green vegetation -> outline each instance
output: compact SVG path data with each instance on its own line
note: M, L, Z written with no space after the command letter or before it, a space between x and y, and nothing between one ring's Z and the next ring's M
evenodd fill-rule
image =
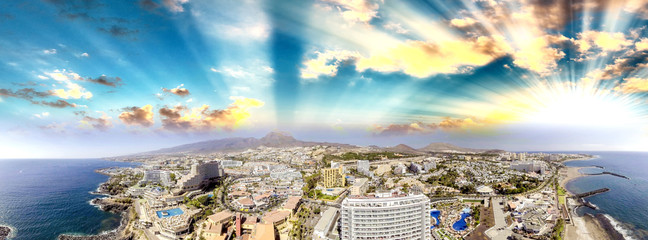
M406 183L402 185L402 191L407 194L408 192L409 194L409 191L410 185L407 183Z
M316 195L314 191L314 189L317 185L317 184L320 179L320 173L316 173L304 178L306 184L307 185L302 188L303 192L309 196L309 197L314 198Z
M454 170L449 170L445 175L439 176L433 176L427 179L426 182L433 185L441 185L454 188L457 189L458 187L456 184L456 178L460 175ZM440 168L443 166L441 165L438 167Z
M460 187L460 190L462 194L472 194L476 193L476 189L474 185L470 184L471 185L468 185Z
M508 195L512 194L516 194L523 193L529 190L536 188L539 184L539 180L537 179L525 176L516 176L509 179L510 185L516 188L506 188L500 184L493 187L500 193Z
M176 177L175 173L170 173L170 179L173 183L174 182L176 181Z
M296 221L293 221L293 226L294 226L290 231L289 233L290 239L310 239L310 237L309 233L311 229L304 224L312 217L312 215L311 211L307 206L303 205L301 205L297 213L297 217L298 217Z
M347 152L340 155L332 155L328 154L324 156L322 160L325 164L329 164L331 160L360 160L358 159L365 160L381 160L385 158L390 159L406 158L410 157L414 157L415 155L408 154L404 154L392 152L379 152L363 153Z
M118 199L113 200L118 203L126 204L130 204L134 201L130 198L122 198Z
M551 239L556 240L560 240L562 239L562 235L564 231L565 226L564 225L564 220L562 219L558 219L555 226L554 226Z
M479 224L480 222L481 206L479 205L475 206L471 206L472 216L475 221L474 222L474 226L480 225Z
M337 199L338 197L339 196L334 196L326 195L321 192L321 190L315 190L315 192L317 199L327 200L331 200L332 201Z

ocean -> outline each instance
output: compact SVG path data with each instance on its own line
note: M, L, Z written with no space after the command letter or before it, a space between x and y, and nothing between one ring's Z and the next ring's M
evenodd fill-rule
M593 210L582 206L576 211L581 215L585 213L601 213L606 215L620 232L629 239L648 239L648 152L582 152L593 155L597 155L600 157L592 160L565 162L566 166L584 167L596 165L604 167L604 169L596 168L586 168L581 170L582 173L598 173L605 171L621 174L630 178L626 179L609 175L585 176L569 182L565 187L571 192L580 193L606 187L612 189L608 192L585 198L590 202L596 205L600 210Z
M94 172L96 169L115 166L135 166L131 163L114 162L96 159L57 159L17 160L1 159L0 164L0 225L8 225L14 230L13 234L15 240L41 240L55 239L62 233L85 235L90 234L96 234L119 227L120 215L104 212L89 204L89 200L101 196L89 194L109 177Z

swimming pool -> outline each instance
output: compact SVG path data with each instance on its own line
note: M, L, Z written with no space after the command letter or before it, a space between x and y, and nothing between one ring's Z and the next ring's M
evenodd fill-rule
M184 213L180 208L173 208L175 209L170 209L166 210L156 211L157 216L160 218L170 217L173 216L180 215Z
M467 213L461 213L461 219L454 223L452 227L453 227L454 230L459 231L463 231L467 229L467 224L465 220L466 216L467 217L471 215Z
M436 222L432 227L431 225L431 229L435 227L436 226L438 226L440 221L439 222L439 217L441 213L441 211L437 210L431 210L430 215L435 218Z

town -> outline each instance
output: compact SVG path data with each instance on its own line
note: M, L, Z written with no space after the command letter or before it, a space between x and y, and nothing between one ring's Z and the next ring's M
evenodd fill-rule
M137 167L101 169L97 171L112 177L97 190L108 196L95 202L101 206L128 206L126 213L128 221L119 231L135 239L201 239L214 240L237 239L263 240L270 239L495 239L550 239L561 234L570 217L564 190L559 185L562 161L592 157L578 154L520 153L497 150L447 149L440 147L415 150L404 145L390 148L322 145L279 147L260 146L241 151L200 154L168 154L121 157L112 160L141 162Z

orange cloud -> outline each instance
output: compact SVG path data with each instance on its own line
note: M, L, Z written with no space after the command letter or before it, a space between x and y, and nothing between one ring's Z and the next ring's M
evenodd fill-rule
M152 109L152 105L146 105L140 108L138 107L133 107L125 108L126 111L120 113L119 118L124 124L129 125L139 125L145 127L151 127L154 123L153 117L154 115Z
M626 78L621 84L614 88L615 91L618 91L624 93L631 93L648 92L648 78L642 78L632 77L630 78Z
M172 89L162 88L163 91L166 92L183 97L190 95L190 91L185 88L183 88L184 84L181 84L181 85L177 87Z
M437 123L428 123L418 122L402 124L391 124L384 127L380 125L375 125L369 130L376 135L383 136L393 136L415 134L424 134L433 132L437 130L450 131L463 129L467 129L475 127L483 126L488 122L484 120L473 120L476 118L455 118L445 117L443 120Z
M96 118L88 116L84 116L82 120L79 122L81 128L85 128L96 129L101 131L105 131L109 129L113 126L111 121L110 120L111 118L104 113L101 117Z
M420 78L428 77L437 74L450 74L462 72L467 67L478 66L482 66L490 62L496 58L503 56L510 51L510 47L501 36L494 36L492 37L483 36L476 38L445 41L439 43L418 41L408 41L386 51L372 55L371 57L358 59L356 68L360 71L370 69L381 72L389 72L402 71L406 74Z
M165 107L160 109L159 113L162 120L162 128L171 131L179 132L196 131L194 132L209 131L219 129L228 130L232 130L238 127L245 121L251 117L250 108L256 108L264 106L264 102L256 99L240 97L229 97L235 101L225 109L210 110L210 105L204 105L200 107L190 109L184 106L176 106L172 108Z

